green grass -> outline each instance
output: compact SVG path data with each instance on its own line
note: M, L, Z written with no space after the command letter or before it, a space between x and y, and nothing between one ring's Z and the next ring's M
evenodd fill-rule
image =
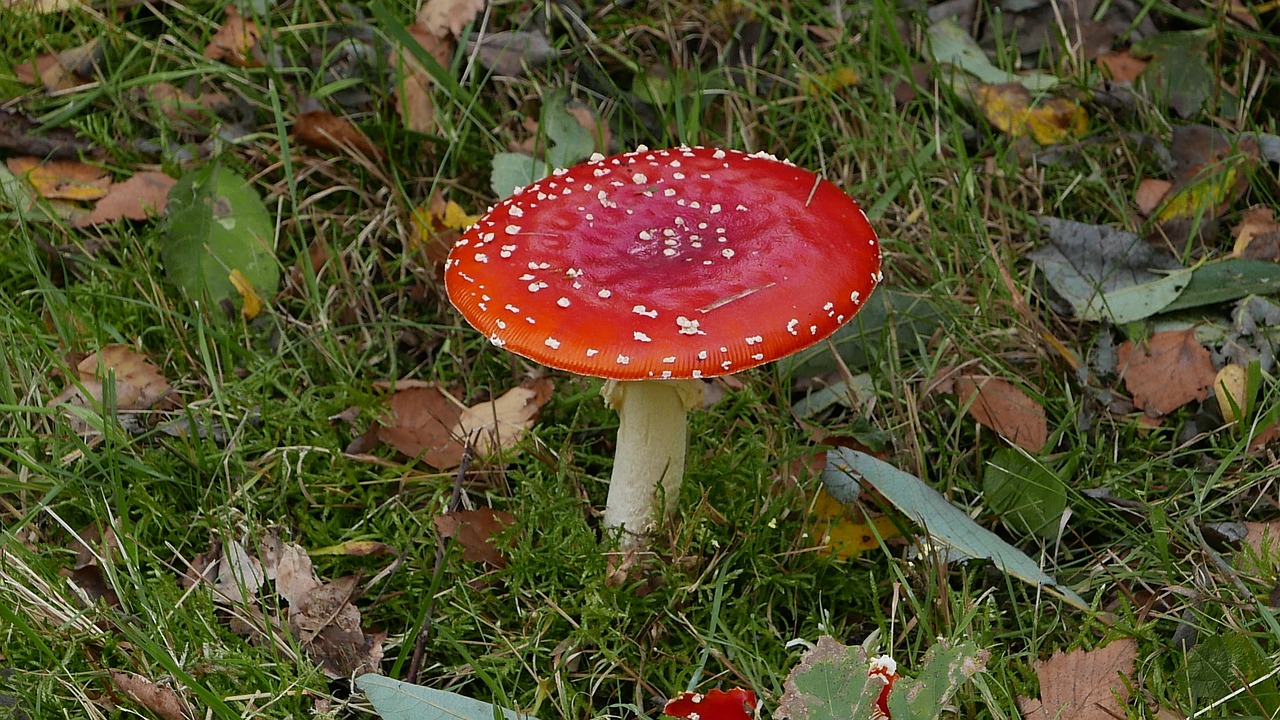
M1266 602L1277 564L1237 576L1221 564L1203 523L1274 518L1276 455L1246 456L1241 435L1221 429L1184 437L1193 410L1182 410L1153 431L1105 410L1041 333L1046 330L1083 358L1108 330L1056 316L1024 254L1038 243L1034 214L1139 228L1129 201L1139 179L1160 173L1135 134L1166 138L1175 119L1150 103L1120 114L1090 104L1090 136L1054 161L1033 161L948 88L937 68L908 104L895 106L893 83L910 78L922 21L881 3L853 5L834 41L804 29L836 26L824 3L629 3L590 23L593 41L573 37L559 9L547 10L559 56L520 79L489 78L460 50L435 98L441 133L425 137L405 131L383 91L352 116L391 159L375 165L295 147L288 133L302 93L337 111L332 96L352 84L321 73L310 59L343 9L309 2L281 5L258 20L274 29L278 67L238 69L201 56L222 15L221 5L167 5L158 17L142 6L111 14L6 15L0 26L0 92L43 125L73 128L103 151L100 162L122 176L145 164L178 175L211 149L249 178L279 219L279 260L286 271L319 247L329 260L250 323L226 321L191 305L161 272L158 222L123 223L84 232L2 205L0 271L0 717L124 717L140 708L111 688L110 671L132 672L173 686L200 717L357 717L369 709L344 681L329 681L293 640L257 645L233 629L232 611L179 581L196 557L232 539L251 547L274 535L312 551L350 541L382 541L399 555L313 557L322 580L356 575L364 626L387 632L382 672L402 677L429 606L423 682L534 712L543 720L657 713L655 701L689 687L752 686L772 705L801 650L787 642L830 634L853 645L875 630L908 670L938 638L972 638L993 652L987 673L954 700L960 717L1017 718L1015 697L1037 694L1034 661L1130 636L1140 643L1135 685L1150 702L1131 716L1153 717L1156 704L1187 714L1214 698L1194 698L1174 632L1195 627L1201 639L1240 635L1264 658L1280 649L1280 631ZM438 380L475 403L517 384L530 365L492 347L450 309L432 268L408 244L411 211L439 191L476 213L489 204L488 158L526 135L521 123L557 92L567 92L608 124L618 147L698 143L768 151L820 172L864 203L885 240L888 284L933 299L947 320L932 336L871 339L876 404L867 414L832 409L805 425L790 416L794 381L769 368L748 373L710 411L695 413L680 515L623 583L612 583L598 528L617 420L599 401L597 381L553 375L558 388L518 454L476 464L463 485L469 502L513 514L504 569L467 562L449 542L437 576L435 516L446 507L456 479L376 449L377 462L343 453L355 431L329 419L355 405L361 430L383 412L377 380ZM819 451L818 437L881 439L888 460L928 482L1051 569L1095 606L1079 613L985 566L910 560L899 541L846 561L814 549L808 510L819 481L806 473L787 483L788 468ZM981 498L983 463L1005 443L973 422L933 381L957 364L1021 383L1045 408L1054 440L1048 459L1071 464L1071 519L1061 543L1047 545L992 518ZM198 434L129 433L110 421L88 442L48 403L65 385L69 362L112 342L145 351L177 391ZM1277 42L1215 17L1215 69L1229 82L1263 78L1235 115L1244 130L1275 131L1276 68L1250 54L1250 42L1275 55ZM230 142L203 145L212 117L185 131L138 94L162 81L234 94L255 125ZM4 69L102 37L101 73L88 88L53 95L14 83ZM66 577L74 562L73 535L90 526L113 527L120 548L102 554L102 574L120 605L83 604ZM1275 166L1261 165L1223 225L1251 203L1277 205ZM681 89L651 106L630 95L634 75L649 72ZM859 84L826 93L803 93L804 79L852 68ZM759 33L765 39L754 61L727 67L720 53ZM1141 504L1142 517L1081 495L1093 487ZM494 30L534 23L506 4L492 9ZM1156 3L1151 14L1172 28L1202 22ZM1259 414L1274 420L1277 386L1265 376ZM1093 88L1097 73L1087 62L1069 82ZM260 605L236 611L280 612L267 591ZM1032 317L1019 314L1012 291L1031 302ZM387 10L403 23L413 10L399 3ZM1262 714L1247 697L1227 708ZM1209 254L1230 250L1225 228ZM380 38L387 28L368 18L363 25Z

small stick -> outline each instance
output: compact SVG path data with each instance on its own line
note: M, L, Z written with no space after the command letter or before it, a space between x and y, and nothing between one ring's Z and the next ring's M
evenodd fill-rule
M438 535L431 589L422 622L415 640L414 649L406 677L408 682L419 684L422 659L431 625L435 599L441 581L448 540ZM446 508L446 514L453 513L460 509L463 482L472 458L472 447L469 441L466 445L456 473L451 497Z

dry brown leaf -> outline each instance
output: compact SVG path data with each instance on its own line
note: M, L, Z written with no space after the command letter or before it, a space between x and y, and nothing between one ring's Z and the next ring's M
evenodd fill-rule
M164 720L184 720L191 716L178 693L170 685L160 685L140 675L124 672L114 671L109 675L116 690Z
M94 39L80 46L68 49L54 54L52 63L37 61L40 83L51 93L68 90L80 86L93 77L95 66L102 56L99 39Z
M515 518L508 513L487 508L480 508L473 510L463 510L435 516L434 523L441 537L452 538L463 548L463 558L468 561L485 563L491 566L500 568L505 566L506 560L499 549L493 542L495 536L515 522Z
M390 58L401 84L397 87L396 96L397 107L405 128L419 133L433 133L438 131L432 94L433 80L425 68L407 51L397 48L392 50ZM416 22L405 29L442 66L448 66L456 46L452 39L438 37Z
M1159 206L1172 187L1172 183L1166 180L1150 178L1144 178L1139 184L1134 196L1134 203L1139 212L1144 216L1151 216Z
M1095 58L1095 62L1104 75L1115 82L1131 84L1137 79L1146 68L1148 61L1134 58L1127 49L1103 53Z
M1137 654L1137 642L1126 637L1093 651L1078 650L1068 653L1057 652L1048 660L1035 662L1035 670L1040 682L1041 700L1019 697L1018 704L1026 720L1111 720L1125 716L1129 693L1125 678L1132 675Z
M457 423L452 429L453 435L470 441L480 455L487 455L515 446L520 440L524 432L532 426L538 413L550 398L554 389L554 383L548 378L538 378L508 391L496 399L468 408L461 413Z
M356 577L345 577L315 587L290 604L288 621L290 630L299 639L309 655L330 678L349 677L367 672L377 671L383 654L382 641L386 636L378 633L365 634L361 626L361 613L351 602L357 594Z
M347 152L354 151L367 157L380 160L385 158L385 152L374 144L361 130L348 120L323 110L316 110L299 114L294 125L294 135L302 145L330 152Z
M437 387L433 385L424 387L411 387L394 392L389 401L390 423L379 427L377 435L380 441L392 445L397 451L411 458L417 458L436 469L447 470L457 467L463 456L464 446L451 432L461 415L461 408Z
M163 213L169 192L177 181L162 172L144 171L136 173L127 180L111 185L105 197L98 201L91 213L73 222L76 227L92 226L116 221L120 219L143 220Z
M7 159L5 164L14 175L24 176L41 196L48 199L62 199L76 201L90 201L105 197L111 184L110 176L99 167L73 160L53 160L45 162L36 157L20 156Z
M49 407L61 405L91 409L100 408L104 394L104 383L108 377L114 379L115 409L121 413L150 409L169 394L171 387L158 370L144 355L136 353L127 345L108 345L80 361L73 372L80 383L72 382L56 397L49 401ZM91 425L72 413L69 420L75 431L82 435L92 432Z
M227 5L224 22L203 52L205 58L226 63L240 68L259 67L264 66L264 58L258 44L262 31L252 20L246 20L233 5Z
M1240 221L1232 231L1235 240L1232 256L1239 258L1261 259L1275 262L1280 260L1280 223L1276 222L1271 207L1260 206L1244 211Z
M1156 333L1140 348L1131 341L1123 342L1118 349L1118 370L1136 406L1150 416L1157 417L1167 414L1193 401L1204 401L1216 375L1209 352L1196 341L1194 327L1182 331L1169 331Z
M465 26L473 20L485 8L486 0L428 0L416 15L416 24L437 37L442 38L448 35L455 37L460 36Z
M960 403L967 406L969 414L979 423L995 431L1007 440L1032 453L1037 453L1043 449L1048 437L1047 423L1043 408L1013 384L1001 379L966 376L955 379L954 389Z
M1 0L0 7L10 10L39 14L46 14L68 10L82 5L78 0Z

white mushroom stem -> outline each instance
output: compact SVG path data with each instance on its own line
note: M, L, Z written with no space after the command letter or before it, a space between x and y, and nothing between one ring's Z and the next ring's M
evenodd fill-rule
M703 385L700 380L654 380L626 382L608 381L601 392L608 406L619 412L620 425L617 440L615 462L603 519L606 532L618 527L623 531L620 543L625 547L634 547L656 522L666 518L675 508L684 471L687 437L686 412L701 404Z

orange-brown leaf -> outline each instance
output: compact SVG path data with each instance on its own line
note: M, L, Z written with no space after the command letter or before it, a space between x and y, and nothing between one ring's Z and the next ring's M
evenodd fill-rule
M1124 638L1092 651L1075 650L1069 653L1056 652L1049 660L1035 662L1035 670L1040 682L1041 700L1019 697L1018 704L1026 720L1045 720L1069 718L1073 720L1110 720L1125 716L1129 692L1125 678L1132 675L1137 654L1137 643L1132 639Z
M262 30L251 20L246 20L233 5L227 5L225 21L202 54L210 60L221 61L237 67L261 67L265 62L258 45Z
M462 547L464 560L484 563L499 568L505 566L506 560L499 548L494 545L493 541L496 535L515 522L514 517L508 513L487 508L479 508L474 510L463 510L435 516L434 520L437 530L443 537L452 538Z
M7 159L5 164L14 175L24 176L42 197L49 199L62 199L76 201L91 201L105 196L111 184L110 176L99 167L73 160L51 160L43 163L38 157L19 156Z
M1169 413L1193 401L1204 401L1216 376L1209 352L1197 342L1194 327L1182 331L1170 331L1155 333L1141 348L1131 341L1124 342L1118 349L1118 370L1136 406L1148 415L1158 417Z
M459 466L465 446L451 433L461 414L461 409L436 386L424 386L399 390L390 397L390 423L379 427L377 434L379 441L392 445L401 453L412 458L419 458L427 464L438 469L445 470Z
M294 125L294 134L300 143L318 149L331 152L346 152L352 150L369 158L380 159L385 158L385 152L374 144L369 138L350 121L323 110L316 110L299 114Z
M1047 422L1043 408L1012 383L996 378L966 377L955 379L955 391L960 402L968 407L968 413L978 422L996 432L1006 439L1031 453L1036 453L1043 449L1048 437Z
M76 220L74 225L78 227L90 226L113 222L122 218L141 220L161 214L166 206L168 193L177 181L163 173L152 171L137 172L127 180L111 185L105 197L101 198L89 214Z

